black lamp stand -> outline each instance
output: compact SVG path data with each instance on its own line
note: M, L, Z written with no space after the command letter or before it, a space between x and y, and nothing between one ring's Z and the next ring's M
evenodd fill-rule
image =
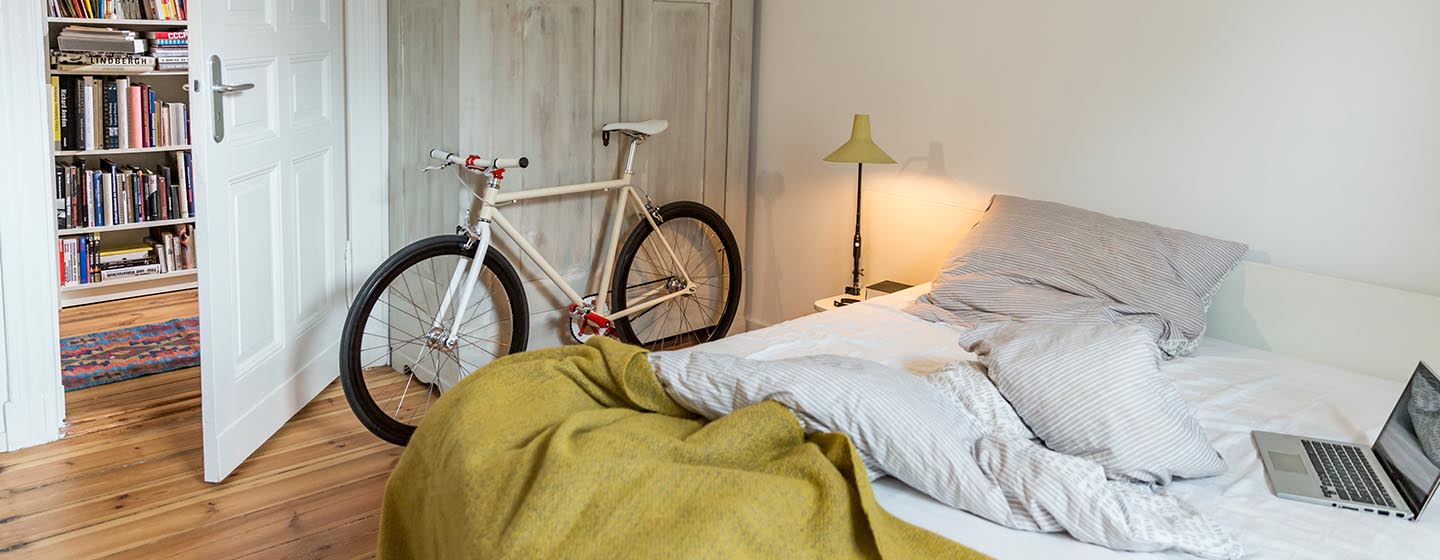
M837 307L859 302L858 298L861 294L861 285L860 281L861 273L860 263L862 242L861 237L861 197L863 181L863 163L857 163L856 219L852 253L853 257L852 280L851 285L845 288L845 293L853 297L840 298L834 302Z

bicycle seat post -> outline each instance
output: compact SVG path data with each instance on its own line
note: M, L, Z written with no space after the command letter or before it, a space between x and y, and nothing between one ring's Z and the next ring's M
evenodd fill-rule
M627 134L632 139L627 151L626 164L624 170L624 174L628 176L634 176L634 171L633 166L638 145L645 140L645 136L634 134Z

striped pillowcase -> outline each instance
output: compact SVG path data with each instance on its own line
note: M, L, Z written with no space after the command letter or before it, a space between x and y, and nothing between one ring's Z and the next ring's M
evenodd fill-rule
M1192 409L1159 370L1159 353L1145 328L1133 325L1093 325L1083 326L1008 322L981 326L963 334L959 344L980 357L989 377L1036 436L1054 451L1091 460L1101 465L1109 478L1163 484L1174 478L1194 478L1217 475L1225 471L1224 461L1209 443Z
M1246 245L1136 221L1117 218L1056 203L996 195L983 218L955 247L928 293L907 310L924 318L970 325L1008 320L1095 325L1119 322L1144 326L1167 358L1190 353L1205 331L1205 316L1216 289L1247 251Z

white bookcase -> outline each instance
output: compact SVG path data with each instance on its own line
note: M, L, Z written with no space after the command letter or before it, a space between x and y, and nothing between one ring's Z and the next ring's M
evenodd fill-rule
M60 288L60 306L68 307L193 288L197 286L198 267L204 264L197 262L196 268L80 284L67 284ZM97 164L103 157L120 165L130 164L150 168L165 162L173 163L176 152L188 152L191 146L184 144L157 147L87 150L51 150L57 163L79 159ZM157 97L169 102L183 102L190 108L195 107L190 90L190 71L100 72L56 70L51 68L49 76L88 76L142 80L156 91ZM157 220L93 227L57 228L57 239L51 239L51 246L58 250L59 238L88 234L103 234L102 248L139 243L153 227L195 224L197 219L190 217L181 219ZM57 34L68 25L76 25L133 30L141 33L155 31L188 31L188 21L49 17L47 21L47 67L49 50L54 48ZM198 137L193 132L198 117L191 110L192 140ZM190 185L198 197L202 184ZM52 181L48 187L53 193L57 187ZM53 145L52 137L46 136L47 145Z

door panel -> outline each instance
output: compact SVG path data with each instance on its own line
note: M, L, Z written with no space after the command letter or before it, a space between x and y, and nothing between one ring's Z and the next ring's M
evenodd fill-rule
M601 125L618 114L618 56L619 0L532 0L509 3L463 3L460 20L480 32L461 35L459 46L461 53L475 53L481 66L500 71L467 73L459 77L461 120L470 124L459 131L460 148L488 154L529 156L532 166L507 175L504 189L519 190L613 178L617 171L618 150L601 146L598 131ZM595 264L597 215L606 207L604 195L591 194L524 202L504 209L512 224L583 294ZM532 293L531 310L544 316L532 322L532 340L554 339L569 327L551 311L569 303L503 235L496 235L496 245L516 267Z
M218 55L226 84L254 83L254 89L223 95L225 139L217 144L209 134L195 134L197 173L207 190L197 199L199 259L207 264L201 270L202 386L206 480L219 482L335 378L340 325L346 306L345 254L346 222L344 115L342 3L322 0L292 0L281 11L274 0L233 0L204 3L194 25L192 68L209 69L209 56ZM210 95L201 93L198 111L211 109ZM204 93L212 84L202 82Z
M637 166L638 183L659 203L695 199L723 213L725 206L725 171L730 72L729 68L731 0L626 0L625 9L622 103L626 119L662 118L670 121L670 129L646 143Z

